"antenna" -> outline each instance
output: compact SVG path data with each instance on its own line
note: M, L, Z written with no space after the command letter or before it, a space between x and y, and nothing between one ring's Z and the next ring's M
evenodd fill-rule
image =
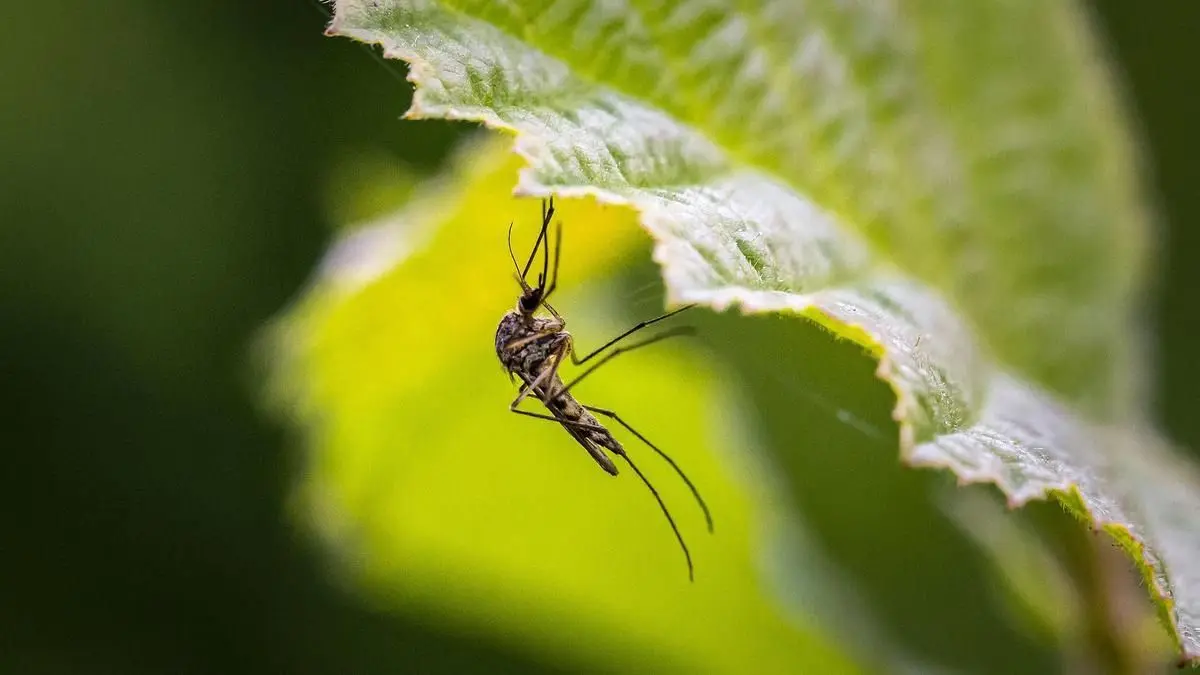
M511 220L507 234L507 245L511 260L514 266L514 276L521 286L523 290L528 291L529 288L523 277L519 276L520 268L516 260L511 241L512 235L513 223Z

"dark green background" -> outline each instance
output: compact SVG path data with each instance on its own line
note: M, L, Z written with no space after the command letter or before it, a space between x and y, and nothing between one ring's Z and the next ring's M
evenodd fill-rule
M23 673L345 673L528 669L526 657L473 636L452 635L415 617L368 610L325 578L319 556L285 523L284 500L298 461L282 430L262 416L248 346L256 330L297 292L331 231L321 200L334 161L348 151L379 149L425 169L437 166L458 129L445 124L400 122L409 94L399 65L383 67L352 42L322 37L325 10L313 1L175 3L114 0L103 3L20 3L10 9L0 49L0 385L5 420L0 434L0 670ZM1200 198L1196 135L1199 4L1108 1L1096 5L1128 84L1153 161L1148 181L1157 189L1169 228L1156 318L1162 374L1157 408L1174 438L1200 450L1200 418L1195 414L1200 361L1193 356L1200 318L1197 306ZM963 636L951 651L970 653L974 636ZM868 366L852 381L871 386ZM906 636L921 645L929 640L918 631Z

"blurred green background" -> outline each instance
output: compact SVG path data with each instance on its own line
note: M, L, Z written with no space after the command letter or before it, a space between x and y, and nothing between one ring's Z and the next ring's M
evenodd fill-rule
M365 602L332 579L317 546L286 517L286 502L302 458L281 427L265 416L249 346L262 325L298 293L339 221L329 187L354 182L345 158L370 154L426 173L438 168L463 128L439 122L401 122L409 94L400 64L381 65L358 44L322 37L326 9L314 2L186 3L115 0L107 3L19 3L0 46L0 328L0 389L4 398L0 476L0 670L17 673L398 672L528 672L528 658L484 633L467 635L414 613ZM1200 450L1200 419L1195 414L1200 361L1193 356L1200 268L1190 262L1200 251L1196 121L1200 104L1194 93L1200 6L1190 2L1139 4L1109 0L1095 5L1138 114L1167 231L1155 321L1161 370L1157 407L1173 437ZM924 599L888 571L929 565L919 546L870 548L890 528L879 509L850 512L814 485L805 505L816 533L916 651L936 650L938 640L954 643L942 659L973 665L972 655L1019 644L1002 655L1036 672L1049 661L1036 641L970 632L987 621L964 620L956 632L894 615ZM821 396L886 421L887 403L864 358L808 329L770 324L755 335L785 333L790 342L857 366L853 377L809 372ZM806 437L793 430L765 428L794 442L876 448L857 471L891 472L894 450L836 436L845 426L825 425ZM940 604L977 614L969 564L951 582ZM629 289L640 288L654 273L647 265L627 271ZM923 480L899 479L893 505ZM819 477L821 454L801 456L805 470ZM750 359L736 366L751 377L762 364ZM546 672L580 666L541 660ZM769 419L772 396L755 403Z

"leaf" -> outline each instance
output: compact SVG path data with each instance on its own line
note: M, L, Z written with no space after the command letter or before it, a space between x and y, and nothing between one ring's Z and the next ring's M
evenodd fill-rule
M1145 430L1146 357L1138 321L1152 231L1136 181L1137 165L1103 61L1081 8L1072 2L890 4L886 3L637 3L342 0L329 32L383 45L386 55L408 60L417 90L409 117L474 120L517 133L516 151L530 163L517 184L520 195L593 195L602 201L634 206L650 234L673 300L801 314L867 347L880 358L879 375L896 391L902 455L909 464L950 468L963 482L994 482L1014 505L1050 495L1113 536L1134 555L1186 659L1200 659L1200 537L1181 514L1200 513L1200 480Z
M790 606L800 602L826 626L835 627L853 617L846 607L863 606L881 638L908 652L917 672L953 671L977 673L1050 672L1056 669L1055 644L1033 637L995 593L1001 583L977 546L946 521L936 497L982 491L983 486L960 491L946 472L896 470L896 432L887 412L896 399L888 387L873 376L877 365L857 344L829 338L828 331L786 315L725 313L704 316L697 328L723 370L722 382L737 387L755 441L737 448L761 458L782 509L770 541L782 540L786 548L771 556L777 595ZM809 580L812 552L789 553L786 546L798 521L859 602L832 602L803 592L803 586L827 585L822 579ZM867 654L889 654L875 646L870 632L852 624L836 633L843 643Z
M517 287L505 246L505 226L513 220L517 254L532 245L537 204L510 196L519 165L508 142L474 143L446 174L418 187L402 210L354 229L331 248L315 280L272 333L286 357L277 365L276 397L303 427L310 451L297 502L299 512L330 545L342 571L379 601L469 634L482 633L540 660L574 671L740 673L751 662L759 672L855 673L858 669L813 626L784 616L758 591L751 494L717 467L713 436L721 436L721 417L705 425L721 395L705 363L683 345L659 349L654 359L614 365L609 377L587 382L587 394L601 405L610 404L680 461L718 514L719 537L710 537L686 487L648 450L630 438L626 448L670 503L697 561L696 583L689 585L682 555L649 494L627 470L614 479L601 472L559 427L512 415L506 408L516 392L495 359L493 337L499 317L516 302ZM582 349L622 330L604 292L611 269L645 242L628 211L567 199L557 203L564 227L560 292L554 302L568 317Z

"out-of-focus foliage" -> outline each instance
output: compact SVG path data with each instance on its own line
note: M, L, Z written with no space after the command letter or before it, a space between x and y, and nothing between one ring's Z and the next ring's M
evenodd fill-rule
M646 8L626 3L510 3L341 0L330 32L382 45L387 55L410 61L417 90L409 117L472 119L518 133L517 150L531 162L517 189L528 194L593 194L640 209L672 296L724 308L735 302L754 311L797 311L872 349L881 357L880 374L897 391L902 455L913 464L951 469L962 481L995 483L1013 505L1052 496L1093 527L1107 530L1133 556L1186 658L1200 657L1200 534L1185 514L1200 513L1200 477L1146 428L1140 312L1150 230L1135 175L1137 164L1084 12L1076 3L930 4L901 11L886 4L834 5L765 2L750 8L692 1Z
M409 130L395 119L410 98L401 67L380 68L358 46L322 37L327 11L295 1L163 3L151 0L115 0L103 3L22 3L5 8L11 24L0 44L0 212L0 539L0 672L30 675L205 673L388 674L413 670L457 675L484 667L491 672L564 672L480 636L458 634L401 607L372 605L332 583L313 544L282 513L298 457L261 409L261 375L251 370L251 339L305 280L330 231L324 198L342 157L380 154L421 174L438 165L454 132L442 124Z

